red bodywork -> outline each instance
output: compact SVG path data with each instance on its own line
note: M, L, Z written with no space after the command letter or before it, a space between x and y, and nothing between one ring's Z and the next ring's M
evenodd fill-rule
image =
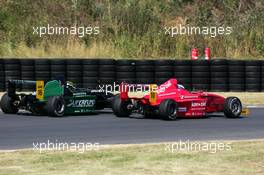
M183 117L200 117L204 116L208 113L219 112L223 112L225 98L219 95L214 94L200 91L196 92L191 92L183 88L179 88L176 79L170 79L161 85L157 87L156 96L156 102L150 102L150 95L146 95L141 98L133 97L128 97L128 88L122 88L120 95L122 101L130 100L133 101L139 101L141 105L146 106L158 107L161 102L166 99L173 99L178 105L178 116Z

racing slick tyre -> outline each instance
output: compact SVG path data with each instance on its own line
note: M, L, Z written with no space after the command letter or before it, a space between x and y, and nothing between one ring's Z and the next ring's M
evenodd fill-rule
M114 98L112 102L112 107L114 114L118 117L129 117L130 113L131 115L131 110L130 110L127 108L128 104L128 102L126 101L122 101L120 97L121 96L118 96L114 97Z
M63 117L65 110L65 102L62 96L53 96L48 98L48 101L46 106L47 114L52 117Z
M229 118L236 118L240 117L242 110L242 104L240 100L236 97L229 97L225 99L224 106L224 111L223 111L226 117Z
M159 113L160 117L164 120L175 120L177 117L177 113L178 107L177 103L173 100L169 99L166 99L162 101L159 106Z
M0 102L0 106L3 112L7 114L15 114L17 113L19 109L13 104L13 102L12 98L9 97L7 93L5 93L2 97Z

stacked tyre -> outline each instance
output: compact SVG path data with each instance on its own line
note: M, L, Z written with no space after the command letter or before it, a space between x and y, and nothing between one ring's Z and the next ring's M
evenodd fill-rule
M116 82L119 84L123 82L129 83L130 84L134 84L135 82L136 77L135 66L135 61L131 60L117 60L116 63Z
M16 59L6 59L5 61L4 59L5 69L5 84L6 86L4 87L8 87L7 84L8 84L8 80L19 80L21 77L20 65L20 61ZM21 87L17 87L18 92L20 89L21 91Z
M35 80L41 80L46 82L50 80L50 60L46 59L36 59L35 62Z
M155 67L155 65L153 60L137 60L136 63L136 83L143 84L150 84L154 83L155 79L154 78L155 71L154 73Z
M32 59L22 59L24 60L20 60L21 68L21 79L24 80L31 80L31 81L35 80L35 73L34 60ZM27 91L32 90L32 86L28 85L23 85L22 87L22 91Z
M245 64L245 79L246 83L245 86L245 90L249 92L259 92L261 89L261 62L256 60L257 61L246 61Z
M173 62L173 68L174 76L178 81L178 83L184 85L185 88L189 90L193 89L192 88L192 62L189 60L177 60Z
M261 91L264 92L264 61L261 61Z
M4 67L3 60L0 59L0 91L4 91L5 89L5 77L4 74L5 76L4 71Z
M100 59L99 62L99 70L98 68L99 74L99 83L102 85L113 85L113 84L115 81L116 74L115 65L115 60L111 59Z
M221 59L217 60L212 60L211 63L211 90L214 91L224 92L228 91L228 64L227 60Z
M83 71L82 75L83 81L83 87L85 88L96 89L98 86L99 75L98 74L98 60L96 59L86 59L88 60L83 60Z
M210 71L210 62L206 60L197 60L192 62L192 86L193 90L200 90L209 91L210 89L210 78L211 80Z
M53 79L62 79L67 80L66 73L66 61L62 59L53 59L55 60L51 60L50 65L50 78Z
M245 91L245 66L244 61L238 60L229 60L228 64L229 70L229 91L234 92L241 92Z
M72 82L75 86L79 88L80 87L82 87L82 60L80 59L70 59L66 61L67 80L68 81Z
M172 60L156 60L155 63L155 81L157 84L161 84L165 82L169 79L173 77L174 76L173 69Z

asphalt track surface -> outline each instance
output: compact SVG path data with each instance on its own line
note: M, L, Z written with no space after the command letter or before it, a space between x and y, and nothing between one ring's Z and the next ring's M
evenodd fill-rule
M119 144L144 143L150 143L174 141L221 140L256 139L264 138L264 108L253 108L251 112L250 116L237 119L231 119L225 118L222 114L216 115L212 115L203 119L181 119L174 121L165 121L158 119L144 119L138 115L134 115L129 118L116 118L109 109L96 115L74 116L69 116L62 118L52 118L44 116L33 116L29 114L9 115L3 114L0 110L0 150L28 148L33 148L33 143L47 143L48 141L56 143L70 142L79 143Z

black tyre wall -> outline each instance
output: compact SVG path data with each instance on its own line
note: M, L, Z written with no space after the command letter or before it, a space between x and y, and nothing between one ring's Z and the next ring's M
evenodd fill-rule
M173 69L172 60L168 60L164 59L166 60L156 60L155 63L155 83L159 85L163 83L174 76Z
M99 59L98 71L99 77L99 84L103 86L108 85L113 85L116 79L116 69L115 60L111 59Z
M249 92L259 92L261 89L261 62L259 61L246 61L245 64L245 90Z
M155 62L152 60L138 60L135 62L136 66L136 83L143 84L151 84L155 82L155 70Z
M264 91L264 61L261 61L261 91Z
M20 61L17 59L7 59L5 60L4 61L5 77L5 86L7 89L8 80L9 80L21 79L21 72ZM17 91L20 91L21 89L21 87L17 87Z
M63 59L53 59L55 60L51 60L50 65L50 78L52 79L56 79L62 77L64 77L65 80L67 80L66 65L66 61Z
M41 80L45 81L45 82L50 80L50 60L46 59L35 59L35 80Z
M21 70L21 79L24 80L35 80L35 71L34 60L32 59L22 59L24 60L20 60ZM23 85L22 87L22 91L28 91L32 90L32 86L27 85Z
M191 90L192 88L192 64L190 60L174 60L172 66L173 64L172 72L173 70L174 76L178 81L178 83L184 85L186 89Z
M88 60L83 60L83 69L82 67L83 74L82 72L83 87L86 88L94 89L98 88L99 79L98 64L98 59L90 59Z
M228 69L229 83L229 91L240 92L245 91L245 63L244 61L236 60L229 60L228 63L229 71ZM232 80L237 79L237 81L235 82Z
M70 81L74 83L76 87L81 88L83 84L82 83L82 60L77 58L75 59L71 59L67 60L66 64L67 76L67 81Z
M119 85L122 82L124 82L132 84L136 83L135 78L136 80L136 69L135 64L136 64L134 60L130 60L127 59L123 60L117 60L116 63L116 81Z
M210 68L211 72L211 91L218 91L223 92L228 91L228 71L228 64L227 60L223 59L218 59L220 60L213 60L212 59Z
M209 91L210 89L210 62L206 60L199 60L197 61L193 61L192 64L192 86L193 90L202 90Z
M4 68L4 64L2 59L0 59L0 91L4 91L5 89L5 79Z
M34 80L41 80L48 81L55 78L58 76L65 76L66 80L71 81L79 87L92 88L92 89L97 88L99 84L113 84L114 81L118 84L122 82L133 83L140 83L145 84L156 83L160 84L171 78L176 78L179 84L183 84L187 90L231 91L239 92L248 91L255 92L264 91L264 61L252 61L230 60L221 59L209 61L203 60L196 61L186 60L139 60L133 60L125 59L116 61L112 59L44 59L36 58L34 59L12 59L0 60L0 91L4 91L7 86L7 81L11 79ZM26 87L22 87L23 92L29 89Z

